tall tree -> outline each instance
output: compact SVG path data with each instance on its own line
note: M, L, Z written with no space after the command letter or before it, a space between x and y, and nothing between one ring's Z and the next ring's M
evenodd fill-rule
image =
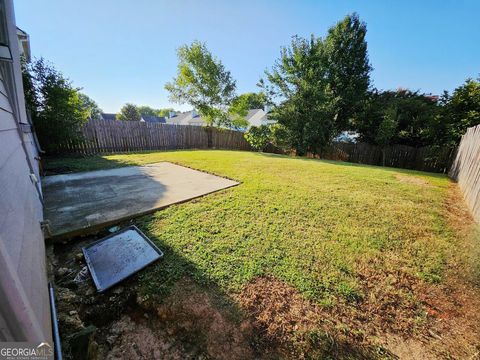
M384 146L392 144L401 144L419 147L431 144L431 134L438 108L436 100L430 96L416 92L402 89L395 91L372 91L364 103L363 111L357 113L353 122L354 128L359 132L361 141ZM393 133L390 125L394 124ZM385 125L390 130L385 132ZM388 137L383 136L388 133Z
M79 96L81 103L82 101L82 105L87 112L88 119L100 119L101 117L102 110L100 109L98 105L95 101L85 94L79 92Z
M41 58L29 64L23 63L23 80L26 97L26 106L30 113L42 148L48 152L53 153L57 152L63 145L81 140L82 136L79 128L88 121L89 112L85 107L80 97L78 89L73 87L72 83L50 64Z
M285 127L287 138L291 145L299 155L303 155L307 152L319 153L323 147L329 143L337 131L334 116L334 108L327 81L327 70L323 63L323 43L320 39L313 36L309 39L305 39L295 36L292 40L290 46L282 48L281 55L270 72L266 71L267 82L261 80L260 85L268 95L271 101L278 101L272 112L272 117Z
M435 126L433 130L433 136L435 140L443 145L448 145L452 146L458 143L462 135L466 132L467 128L480 124L480 78L476 80L468 79L460 86L455 89L450 96L446 91L440 100L442 106L442 110L440 114L436 119Z
M262 92L255 93L253 92L250 92L239 95L233 101L233 105L245 104L244 106L248 109L264 109L268 102L267 99L266 95Z
M365 37L367 32L366 24L360 20L358 15L356 13L348 15L334 26L329 29L328 34L324 41L324 48L323 65L328 70L326 74L329 87L335 100L335 105L336 121L340 127L347 129L350 121L355 113L361 110L362 102L366 97L370 82L370 74L371 68L369 61Z
M138 106L137 108L139 112L141 115L158 116L159 109L155 109L149 106Z
M165 87L170 93L170 99L175 102L181 104L187 103L197 110L206 121L209 126L227 126L231 124L231 118L229 115L229 107L235 97L236 84L229 71L227 71L221 61L214 57L203 42L196 41L191 44L182 46L178 49L177 53L179 62L178 64L177 75L172 82L166 84Z
M117 116L118 121L119 120L126 121L140 121L141 119L141 115L138 109L134 104L128 103L121 108L120 112Z

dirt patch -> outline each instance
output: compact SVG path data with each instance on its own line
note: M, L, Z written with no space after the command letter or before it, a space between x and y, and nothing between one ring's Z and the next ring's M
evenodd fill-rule
M74 280L85 266L85 261L80 251L81 247L95 240L95 236L55 246L54 255L50 260L52 264L63 350L65 359L150 359L157 358L174 360L180 359L241 359L262 358L252 327L248 322L242 322L241 313L226 295L215 289L200 287L187 278L177 282L170 295L159 303L150 303L138 297L136 291L136 275L102 294L97 293L90 276L79 282Z
M337 359L358 358L372 359L381 358L420 359L478 359L480 352L480 318L478 314L480 307L479 292L467 285L454 284L449 281L444 285L426 285L413 277L400 273L394 273L385 275L359 275L362 279L364 298L355 303L338 301L333 307L325 308L307 301L292 287L272 277L261 277L250 283L240 295L238 300L250 318L256 332L260 333L267 342L266 345L277 349L286 358L319 358L332 357Z
M255 357L255 351L251 348L252 329L248 322L242 322L240 314L236 313L235 305L230 303L227 297L218 293L206 291L200 288L190 280L184 279L176 284L171 295L160 305L149 305L148 307L155 310L159 319L170 335L180 338L191 346L204 350L209 358L222 359L227 354L230 359L249 359Z
M346 314L342 307L337 307L327 310L306 300L292 287L273 277L260 277L248 285L237 299L250 317L256 332L261 333L266 341L266 345L276 349L286 358L303 359L301 358L373 359L388 356L385 351L368 340L364 333L354 331L348 326L352 324L349 319L345 318ZM363 329L361 325L357 330Z
M397 174L395 176L397 180L398 180L403 183L411 184L420 186L425 187L430 187L432 186L430 182L424 179L412 176Z

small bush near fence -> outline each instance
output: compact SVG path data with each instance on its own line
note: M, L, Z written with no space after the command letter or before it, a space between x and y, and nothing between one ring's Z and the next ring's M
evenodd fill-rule
M148 150L204 149L208 148L238 150L251 150L250 146L244 137L242 132L232 130L192 126L161 124L125 121L92 120L80 129L84 140L74 143L68 143L55 149L57 154L95 154L121 152L128 152Z

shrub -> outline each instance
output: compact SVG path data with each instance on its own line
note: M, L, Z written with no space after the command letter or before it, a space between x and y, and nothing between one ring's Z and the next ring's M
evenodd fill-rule
M270 127L266 125L262 125L258 127L253 125L244 135L247 141L254 149L258 151L262 151L267 145L271 141L271 137L272 133Z

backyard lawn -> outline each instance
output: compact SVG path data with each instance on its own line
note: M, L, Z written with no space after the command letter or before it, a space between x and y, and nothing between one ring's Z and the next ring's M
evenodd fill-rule
M236 313L240 336L255 336L259 344L250 349L232 350L232 358L255 357L276 351L283 357L392 357L413 358L417 355L465 358L477 354L480 349L479 317L474 310L478 304L479 256L477 233L454 184L444 175L258 153L226 151L176 151L113 155L98 157L54 159L47 160L46 169L48 173L91 170L168 161L240 181L241 185L139 218L135 222L165 253L164 259L144 270L138 277L138 301L150 307L160 306L172 296L182 294L179 285L207 291L210 297L220 313Z

